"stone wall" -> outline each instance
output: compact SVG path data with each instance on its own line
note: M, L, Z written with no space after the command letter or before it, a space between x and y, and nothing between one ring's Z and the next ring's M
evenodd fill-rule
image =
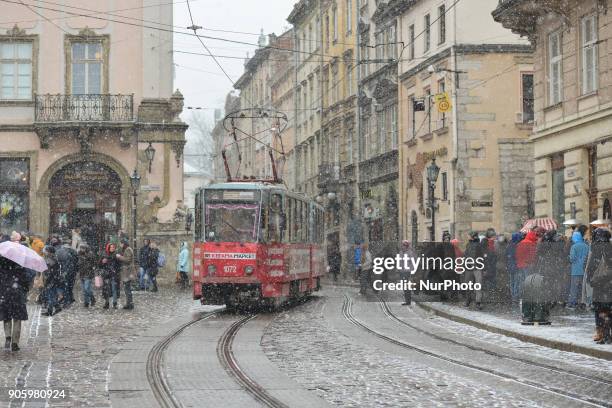
M534 172L533 145L530 141L513 139L498 139L501 186L502 208L501 232L509 233L515 231L520 228L523 218L528 216L528 204L530 200L528 190L530 184L533 188Z

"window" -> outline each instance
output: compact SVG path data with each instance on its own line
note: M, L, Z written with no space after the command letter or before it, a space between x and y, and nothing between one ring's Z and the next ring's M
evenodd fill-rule
M424 18L424 52L428 52L430 50L431 38L431 33L430 16L428 13Z
M382 111L378 112L377 123L378 121L378 150L379 154L383 153L386 148L386 124L387 114L386 116L387 110Z
M32 69L33 63L32 42L4 41L0 43L0 100L32 100Z
M306 47L307 47L308 52L310 52L314 49L313 46L313 42L314 40L312 24L309 24L308 31L308 38Z
M332 99L331 103L333 104L337 102L339 100L338 93L339 86L338 79L338 66L336 65L332 67L332 85L331 83L332 88L331 93L332 91Z
M533 83L533 73L521 73L522 99L522 119L523 123L532 123L534 119L534 106Z
M354 135L353 134L354 130L350 127L347 131L347 158L348 164L353 164L354 160L353 151L353 139Z
M29 200L29 161L26 159L0 159L0 209L0 231L23 231L28 230Z
M446 10L445 5L441 5L438 9L439 28L438 39L438 44L443 44L446 40Z
M321 34L321 21L319 17L317 15L315 26L315 38L313 39L314 41L314 48L315 50L319 48L319 41Z
M413 24L409 26L409 59L412 60L415 58L415 43L414 45L415 39L415 28L414 24Z
M388 29L387 49L387 53L386 57L391 59L392 58L396 58L396 48L397 50L396 41L396 30L395 26L390 26Z
M102 49L102 42L73 42L71 45L71 92L76 95L83 94L98 94L102 93L102 66L103 62Z
M360 141L361 145L360 147L361 153L364 159L368 158L369 139L370 121L368 116L363 119L361 133L362 131L362 137Z
M352 0L346 0L346 31L349 35L352 31Z
M353 66L349 65L346 67L346 71L347 91L347 95L345 96L349 97L354 94L353 93L353 76L352 72L353 70Z
M443 201L447 201L448 199L448 187L447 174L448 173L444 172L442 174L442 199Z
M549 35L548 48L549 56L548 54L549 65L548 69L549 85L549 104L554 105L560 103L562 99L562 53L561 49L562 45L562 36L560 31L558 31Z
M376 33L375 38L375 58L378 60L382 59L384 55L384 32L380 32Z
M326 13L325 20L325 31L326 29L325 36L326 48L329 48L330 34L330 24L329 17Z
M597 20L595 15L591 15L583 18L581 23L582 49L582 93L587 94L595 91L598 86L597 81L598 71L597 56L598 52L597 47Z
M424 91L425 97L424 99L425 103L425 112L427 116L428 124L428 133L431 133L432 129L431 128L431 89L427 87Z
M398 129L397 131L398 125L397 121L398 111L398 107L397 105L393 105L391 109L390 121L391 137L391 149L397 149L398 147Z
M333 9L333 41L336 42L338 38L338 16L337 9L335 6Z

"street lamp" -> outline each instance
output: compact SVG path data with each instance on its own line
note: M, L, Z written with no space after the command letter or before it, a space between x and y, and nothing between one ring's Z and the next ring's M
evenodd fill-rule
M140 187L141 177L138 173L137 169L135 169L130 177L130 181L132 189L133 203L132 209L133 227L133 248L134 254L133 261L136 265L137 251L137 236L136 238L137 230L137 199L138 191Z
M435 242L435 187L439 173L440 169L436 164L434 156L431 164L427 168L427 178L429 193L429 198L431 213L431 219L432 221L430 238L431 242Z
M154 159L156 151L155 150L150 141L148 146L145 150L145 154L147 159L149 163L149 173L151 173L152 169L152 163Z

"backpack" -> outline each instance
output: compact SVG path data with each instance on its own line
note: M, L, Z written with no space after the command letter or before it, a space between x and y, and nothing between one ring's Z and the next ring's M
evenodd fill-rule
M158 267L163 268L166 264L166 258L164 254L160 252L157 259L157 263Z

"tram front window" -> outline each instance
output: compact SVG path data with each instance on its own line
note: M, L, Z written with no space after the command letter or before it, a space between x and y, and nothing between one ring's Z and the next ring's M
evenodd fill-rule
M222 204L206 204L206 240L218 242L256 242L258 229L258 205L254 204Z

